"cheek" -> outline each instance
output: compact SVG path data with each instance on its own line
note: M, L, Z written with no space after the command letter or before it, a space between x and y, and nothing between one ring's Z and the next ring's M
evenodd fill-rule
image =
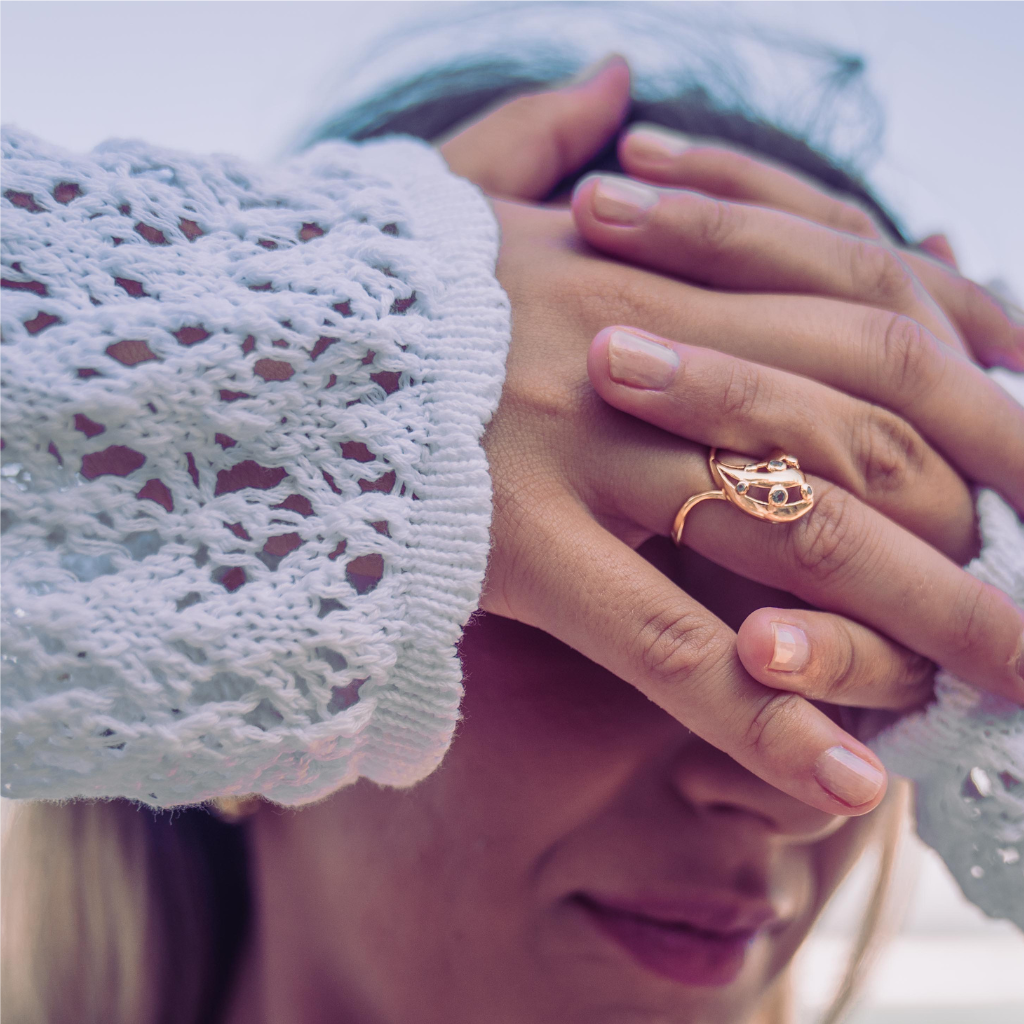
M530 847L535 857L601 811L636 770L645 750L655 749L665 728L680 728L636 690L541 633L492 617L472 626L461 651L467 680L462 723L451 751L435 782L447 795L446 811L527 855Z
M378 999L385 990L395 1019L415 1019L425 999L440 1007L456 994L460 1007L450 1020L484 1020L488 1004L501 994L512 1004L531 1000L515 986L545 977L538 940L552 908L539 883L545 862L604 811L636 769L637 753L665 716L633 690L563 649L553 648L541 633L519 644L519 629L508 635L473 624L462 652L468 681L462 719L450 752L438 770L409 790L384 789L362 781L303 814L320 818L322 832L308 845L321 852L319 870L336 874L341 904L332 909L336 963L351 965ZM398 986L395 971L407 980Z
M541 633L494 616L480 616L467 629L461 651L467 685L460 722L451 748L439 769L409 790L385 789L361 782L331 799L336 815L339 847L360 860L377 877L390 876L380 887L382 900L395 888L408 894L422 890L424 903L465 904L471 896L489 902L505 900L514 886L527 886L537 864L555 847L601 814L636 772L644 751L657 748L664 730L680 728L638 692Z
M887 827L890 812L884 801L880 808L867 815L845 820L840 828L823 840L802 848L800 855L794 850L788 860L785 874L789 874L788 894L801 893L806 909L780 937L773 955L773 975L787 965L850 870L869 845L878 839L881 832Z

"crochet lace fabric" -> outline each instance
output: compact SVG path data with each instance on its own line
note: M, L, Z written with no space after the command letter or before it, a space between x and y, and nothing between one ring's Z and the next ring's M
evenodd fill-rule
M935 700L923 713L903 717L870 743L888 769L915 781L917 830L922 839L940 854L968 898L993 918L1007 918L1024 929L1024 709L995 696L984 694L946 673L938 673ZM974 576L1003 590L1024 609L1024 527L1012 509L992 491L983 491L977 504L984 550L968 568ZM1000 371L993 374L1020 400L1024 400L1024 377Z
M428 774L446 751L457 717L462 682L454 645L478 598L488 549L490 486L480 436L499 396L508 337L508 303L493 277L498 235L491 212L474 188L450 175L438 156L420 143L324 144L276 171L117 141L79 158L10 130L3 137L3 795L14 797L126 796L164 807L254 791L286 805L314 800L359 776L405 786Z

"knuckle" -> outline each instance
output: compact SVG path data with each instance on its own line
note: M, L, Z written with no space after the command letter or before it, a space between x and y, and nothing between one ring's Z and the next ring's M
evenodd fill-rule
M988 625L992 617L991 612L990 593L985 585L964 574L957 594L952 604L948 631L946 638L948 645L963 659L972 659L988 648Z
M923 470L925 459L925 450L923 441L910 425L900 417L878 406L871 406L856 430L854 442L854 455L865 493L894 493L906 488Z
M913 291L913 277L907 266L893 250L874 241L858 239L846 242L850 264L850 278L854 293L865 301L885 307L891 307L903 303Z
M648 281L643 275L627 272L618 264L591 263L581 267L576 264L552 275L544 288L553 309L562 309L571 325L583 324L590 333L596 328L618 323L626 324L641 323L655 304Z
M832 581L847 571L861 546L855 526L860 518L854 499L841 489L835 487L824 489L819 486L814 512L795 523L784 536L791 549L792 558L798 569L809 574L820 583Z
M697 206L697 222L696 227L697 241L703 257L714 259L728 250L739 227L740 208L734 204L721 200L706 198Z
M782 692L771 692L764 697L747 727L743 740L743 745L747 751L761 758L771 757L781 744L787 744L791 730L787 726L795 723L803 704L803 698L796 693Z
M639 662L646 679L657 688L674 686L697 670L708 668L723 655L720 633L713 622L697 614L684 612L680 614L659 613L644 623L637 635L636 645L639 652Z
M937 359L936 342L918 322L907 316L893 314L887 316L882 336L881 364L891 391L903 401L916 399L931 383Z
M739 361L730 361L727 372L727 376L723 383L720 400L722 413L725 418L746 422L753 419L763 400L764 379L755 367Z

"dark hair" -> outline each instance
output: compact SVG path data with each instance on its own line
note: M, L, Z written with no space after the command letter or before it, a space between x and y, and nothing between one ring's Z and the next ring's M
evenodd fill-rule
M522 67L505 61L439 69L395 86L360 105L331 117L312 133L306 145L333 138L359 141L401 133L435 143L460 125L515 96L552 87L554 83L523 71ZM659 100L633 99L623 126L638 122L653 123L704 139L720 140L786 166L826 186L832 192L852 200L869 211L898 244L908 243L895 217L877 199L854 170L814 148L805 140L743 110L726 108L704 87L690 85L681 95ZM621 171L614 140L584 166L560 183L549 198L565 195L580 178L594 171ZM858 64L848 73L859 72Z
M188 1024L217 1024L222 1018L253 917L248 852L242 825L225 823L205 808L159 811L139 805L136 812L146 818L145 830L154 874L165 879L189 878L189 892L170 886L160 897L154 910L167 919L167 927L180 936L187 936L204 951L204 973L194 980L198 996L192 1004L199 1012ZM191 955L184 964L164 965L167 979L182 978L194 959ZM174 949L164 949L164 957L174 954ZM175 1024L187 1024L180 1017Z

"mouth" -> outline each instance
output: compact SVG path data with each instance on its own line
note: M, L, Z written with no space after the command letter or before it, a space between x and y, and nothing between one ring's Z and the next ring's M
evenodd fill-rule
M744 967L748 952L758 938L779 921L775 912L766 907L700 902L666 904L660 901L628 901L608 900L578 893L572 900L597 929L632 956L641 966L663 977L684 985L704 987L726 986L734 982Z

